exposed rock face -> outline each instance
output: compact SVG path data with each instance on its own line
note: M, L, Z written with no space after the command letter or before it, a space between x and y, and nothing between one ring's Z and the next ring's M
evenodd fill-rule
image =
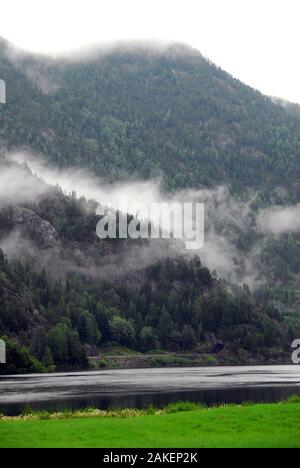
M33 205L32 209L16 205L7 208L1 212L7 226L0 235L0 246L10 258L21 258L27 261L32 261L40 267L47 265L47 269L50 274L52 273L57 277L64 276L66 272L80 270L86 273L95 274L95 250L98 246L64 239L55 228L52 223L37 214ZM53 199L57 205L55 196ZM35 208L39 209L38 204ZM60 214L63 218L64 213Z
M74 242L69 245L68 252L69 258L79 267L87 268L91 269L95 266L94 264L92 255L88 255L87 253L83 252L81 248L80 249L80 244L76 242Z
M19 207L13 207L11 211L10 220L16 227L20 227L22 231L26 237L28 236L36 242L41 249L54 249L57 251L59 251L61 247L61 243L57 232L53 226L47 221L41 218L33 211L27 208Z

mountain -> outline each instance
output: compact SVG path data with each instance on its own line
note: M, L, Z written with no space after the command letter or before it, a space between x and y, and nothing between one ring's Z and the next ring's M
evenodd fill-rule
M206 268L198 258L172 252L172 247L168 250L164 241L157 240L141 241L98 239L95 233L97 218L93 211L93 202L66 195L57 187L49 187L47 193L41 194L39 201L5 205L0 212L0 245L9 253L10 261L0 248L0 335L6 342L8 351L7 364L0 368L1 373L38 372L88 367L88 356L96 356L104 346L126 346L138 352L163 352L198 353L202 364L232 364L286 362L289 356L290 340L296 336L275 307L259 302L246 286L229 288ZM108 365L107 361L101 360L101 366Z
M287 191L289 200L299 199L299 185L300 119L267 97L243 84L207 60L197 50L178 44L157 48L138 43L134 46L125 43L107 50L95 49L86 55L56 60L28 54L15 50L3 40L0 44L0 74L7 84L8 103L0 115L1 140L10 149L27 146L31 149L46 155L49 160L62 167L78 165L90 168L94 173L110 180L121 180L138 177L147 178L163 174L166 189L210 187L219 184L229 184L236 192L243 192L249 188L262 191L268 199L281 187Z
M300 233L295 222L299 212L300 119L297 106L283 105L246 86L207 60L197 51L185 45L151 46L143 43L115 45L108 49L98 48L67 58L52 59L19 51L2 39L0 45L0 77L7 82L7 104L0 107L0 141L3 155L0 159L0 249L0 335L7 341L10 360L7 372L87 367L87 356L96 355L103 346L128 346L137 351L197 352L208 357L208 362L224 363L283 362L288 356L291 340L300 334L299 256L300 252ZM138 180L161 180L162 197L189 197L206 201L206 247L194 258L172 241L98 240L95 231L97 221L96 206L104 200L87 200L49 184L31 172L28 154L41 156L58 174L69 175L75 168L87 170L106 185L117 182L129 184ZM12 155L17 150L27 150L28 166L16 162Z

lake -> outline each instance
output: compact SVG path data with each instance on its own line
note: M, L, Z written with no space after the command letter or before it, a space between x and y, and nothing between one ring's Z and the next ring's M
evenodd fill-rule
M133 407L140 408L152 404L160 406L170 402L185 400L199 402L209 405L221 403L240 403L245 401L266 402L278 401L292 394L300 394L300 366L247 366L243 367L208 367L132 369L122 369L65 373L45 374L32 374L12 376L0 376L0 411L10 415L19 414L26 406L36 410L56 410L81 408L91 406L104 409L120 407Z

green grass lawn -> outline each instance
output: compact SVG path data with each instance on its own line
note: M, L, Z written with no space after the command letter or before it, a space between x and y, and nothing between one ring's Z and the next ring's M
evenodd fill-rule
M141 447L162 448L241 447L300 447L300 403L281 403L279 404L261 404L245 406L232 406L207 409L202 409L158 415L146 415L124 418L100 417L90 417L37 420L0 420L0 447L79 447L136 448Z

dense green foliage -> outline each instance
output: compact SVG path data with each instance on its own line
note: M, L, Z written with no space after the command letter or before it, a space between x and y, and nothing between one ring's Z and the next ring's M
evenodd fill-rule
M162 52L125 47L106 54L98 52L85 60L53 60L10 52L6 42L0 41L0 75L7 83L7 104L0 109L0 143L11 150L25 147L43 154L58 167L84 167L110 181L163 176L164 188L170 190L228 185L236 197L243 198L248 191L255 194L252 205L253 213L268 205L299 203L300 122L298 108L279 105L236 80L191 49L177 44ZM239 255L249 254L256 245L262 246L257 267L260 282L253 295L246 287L236 288L222 284L196 259L164 259L131 275L125 270L123 277L104 279L109 263L114 270L123 268L122 258L132 246L130 241L98 241L95 234L95 203L65 195L57 188L33 206L21 205L32 211L35 222L22 227L22 235L34 242L39 262L9 262L2 255L0 265L0 335L7 338L10 366L5 367L8 372L83 367L87 366L87 354L97 353L99 346L112 342L144 352L157 349L185 352L193 349L206 353L223 352L240 362L253 358L261 361L281 355L300 331L299 275L300 233L291 233L262 239L253 222L248 229L216 223L216 230L229 232ZM16 229L12 206L0 210L0 240ZM47 257L43 256L48 242L38 230L44 221L52 225L60 242ZM73 273L64 274L67 262L73 266ZM130 262L139 264L139 257L134 254ZM56 248L61 250L59 254L52 254Z
M5 372L60 368L78 368L87 366L86 351L105 343L113 342L143 351L159 349L176 351L194 349L197 345L214 352L219 352L225 347L227 353L232 356L245 353L247 357L269 358L281 347L289 349L288 332L276 310L256 304L247 288L238 290L232 295L202 267L198 259L186 260L180 258L176 260L168 259L147 268L145 282L137 287L123 281L108 282L70 275L65 283L54 282L47 278L45 271L37 272L28 265L17 264L11 265L1 253L0 270L0 336L10 335L8 364L0 369ZM30 351L30 355L18 343L25 345Z
M272 304L275 292L262 285L253 295L246 286L229 288L202 265L198 257L173 256L155 260L154 252L159 250L159 241L134 241L134 250L129 250L132 240L99 240L94 232L98 218L94 213L95 203L76 198L75 194L67 197L56 187L37 203L25 207L32 215L55 228L61 246L59 254L55 253L56 246L43 245L45 231L38 223L32 234L31 222L23 225L23 235L35 240L36 250L27 262L9 261L2 253L0 259L0 336L9 336L10 364L1 370L8 371L78 368L87 366L87 355L97 355L99 347L113 343L143 352L159 350L177 352L195 351L206 354L220 354L224 363L263 362L269 359L284 359L284 353L289 351L291 340L297 337L299 326L297 315L288 316L290 322L283 321L286 314L280 314ZM1 232L4 238L16 229L13 206L0 210ZM150 249L148 254L152 259L149 265L140 263L139 250ZM44 261L51 275L42 267ZM279 296L278 302L288 300ZM74 257L74 250L81 253ZM130 262L134 269L127 269ZM52 268L49 256L54 264Z
M163 173L167 188L176 189L228 183L239 192L248 187L257 188L271 196L277 186L285 187L292 199L299 198L299 183L300 120L285 109L232 77L206 60L195 50L176 44L162 53L149 50L124 48L104 55L99 52L82 61L54 61L22 54L10 61L5 53L7 45L3 41L0 51L1 77L7 81L8 101L0 116L1 139L11 148L25 145L44 154L57 165L64 166L78 165L88 167L95 173L111 180L139 177L146 178Z

